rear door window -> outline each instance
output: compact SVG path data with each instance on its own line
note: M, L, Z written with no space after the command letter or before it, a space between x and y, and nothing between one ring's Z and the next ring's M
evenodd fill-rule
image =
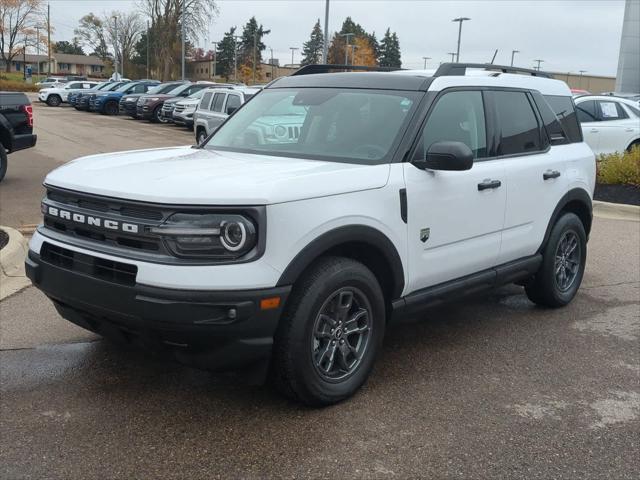
M222 93L216 93L213 100L211 110L215 112L222 112L223 107L226 94Z
M577 104L576 107L578 118L581 123L594 122L599 121L599 117L596 108L596 102L593 100L588 100Z
M531 153L542 150L542 143L540 133L540 126L527 93L519 91L494 91L495 106L498 122L498 143L497 152L499 156Z
M570 143L582 142L582 132L578 122L578 119L572 98L568 96L548 95L543 97L544 98L560 122L564 131L568 137Z
M225 110L228 114L230 108L235 109L239 108L241 105L241 100L239 96L235 95L229 94L227 98L226 106Z

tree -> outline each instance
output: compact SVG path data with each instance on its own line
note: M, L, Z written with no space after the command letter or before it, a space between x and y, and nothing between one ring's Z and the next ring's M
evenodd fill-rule
M121 66L121 71L124 77L125 70L127 66L133 60L136 45L141 35L145 29L145 25L137 12L126 13L114 11L111 15L103 19L108 40L117 56L117 58ZM116 53L116 46L118 51Z
M262 51L266 50L266 45L262 41L263 36L269 34L271 30L265 30L263 26L258 24L254 16L244 26L238 49L238 61L240 65L249 67L251 74L247 76L243 74L243 81L248 82L253 76L254 68L256 73L260 70L260 65L262 61ZM243 68L242 72L247 72Z
M353 58L351 58L352 54L350 51L351 65L376 66L377 64L377 58L374 50L368 37L359 36L355 38L353 44L355 48L353 52Z
M36 27L42 19L43 10L42 7L42 0L0 0L0 57L5 63L5 68L8 73L10 70L12 60L26 48L25 36L34 34ZM23 42L21 47L18 46Z
M354 22L351 17L347 17L343 23L341 30L334 35L328 50L328 63L333 64L345 64L345 60L348 64L355 64L354 59L358 62L363 61L368 62L361 64L372 65L376 65L377 58L376 54L377 46L377 41L374 34L368 34L361 25ZM361 59L358 57L357 50L362 49ZM356 50L355 55L351 45L356 45ZM370 55L373 55L374 62L372 64ZM349 39L348 44L345 35L349 35Z
M236 42L235 37L236 27L232 27L229 31L225 33L221 41L217 45L216 57L217 69L217 74L224 78L228 81L234 74L234 61L236 46Z
M77 38L73 38L73 43L66 41L62 41L54 42L52 46L52 50L58 53L80 55L85 55L83 50L79 43Z
M185 35L188 40L196 40L201 32L206 30L212 17L217 13L216 0L140 0L142 10L151 22L151 27L157 34L152 48L154 56L158 58L159 70L159 76L164 80L171 78L175 69L180 65L181 49L181 23L184 1Z
M104 21L93 13L89 13L81 18L79 22L79 26L73 31L80 42L91 51L93 55L97 56L104 61L108 60L110 56L107 39L106 25Z
M380 43L379 66L401 68L401 56L399 40L395 32L391 34L389 27Z
M324 45L324 38L319 19L318 19L312 30L309 41L304 43L302 52L303 56L301 63L302 66L312 64L316 64L321 63Z

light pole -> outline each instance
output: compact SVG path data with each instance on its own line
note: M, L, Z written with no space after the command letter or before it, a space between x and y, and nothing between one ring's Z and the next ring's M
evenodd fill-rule
M537 62L536 70L539 71L541 70L541 63L542 63L545 61L541 59L536 59L533 61Z
M328 49L328 45L329 41L328 37L329 33L328 29L329 15L329 0L326 0L325 5L325 14L324 31L323 54L323 63L327 65Z
M114 62L115 74L115 80L118 80L118 34L117 25L118 17L115 15L111 17L114 19L114 42L115 58Z
M579 70L580 76L580 78L579 83L581 89L583 84L582 80L583 78L583 74L587 72L586 70Z
M452 56L451 60L452 64L455 60L456 53L454 52L447 52L449 53L447 54Z
M516 53L521 53L517 50L512 50L511 57L511 64L510 64L513 68L514 64L514 58Z
M471 20L470 18L466 17L459 17L452 20L454 22L458 22L459 24L458 40L457 45L456 60L459 64L460 60L459 56L460 54L461 37L462 23L465 21Z
M40 41L39 32L40 26L36 25L36 45L37 65L37 77L39 82L40 80L40 61L39 57L40 51Z
M218 42L214 41L210 43L214 46L213 65L213 72L212 70L213 76L214 83L215 81L217 66L217 48Z
M351 46L350 44L351 50L351 59L352 65L356 65L357 64L356 62L355 51L357 47L358 49L357 45L353 44Z
M345 54L345 65L348 65L348 50L350 45L349 41L352 36L354 36L354 33L344 33L346 34L341 34L342 37L346 37Z
M291 64L293 67L294 63L294 55L295 51L299 49L299 47L289 47L291 51Z
M270 47L269 50L270 50L271 74L271 80L275 79L274 78L274 61L273 52L273 48Z
M185 0L182 0L181 19L181 76L182 80L185 80L185 55L186 41L185 6Z
M237 35L233 37L234 39L234 82L237 83L237 39L242 37Z
M147 78L150 78L150 32L149 21L147 21L147 40L146 53L147 73Z
M427 64L427 60L429 60L432 58L430 57L425 57L427 56L421 58L424 60L424 67L423 67L426 71Z

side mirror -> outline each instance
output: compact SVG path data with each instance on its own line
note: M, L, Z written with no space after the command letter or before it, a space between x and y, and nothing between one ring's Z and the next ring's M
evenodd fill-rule
M415 161L414 164L417 168L424 169L452 171L462 171L471 169L473 164L473 153L467 145L461 142L453 141L440 141L432 144L429 149L424 160Z
M226 110L227 115L230 115L234 113L238 108L239 107L229 106Z

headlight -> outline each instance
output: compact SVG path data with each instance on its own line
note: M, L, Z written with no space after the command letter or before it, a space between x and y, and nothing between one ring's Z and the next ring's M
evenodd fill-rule
M151 97L146 99L148 101L154 102L159 100L159 97Z
M158 234L162 237L171 252L178 257L196 258L235 259L248 253L257 246L257 229L252 220L242 215L230 214L202 214L178 213L173 215L162 225L151 229L151 233Z
M132 102L136 101L136 98L126 98L125 101L128 102Z

